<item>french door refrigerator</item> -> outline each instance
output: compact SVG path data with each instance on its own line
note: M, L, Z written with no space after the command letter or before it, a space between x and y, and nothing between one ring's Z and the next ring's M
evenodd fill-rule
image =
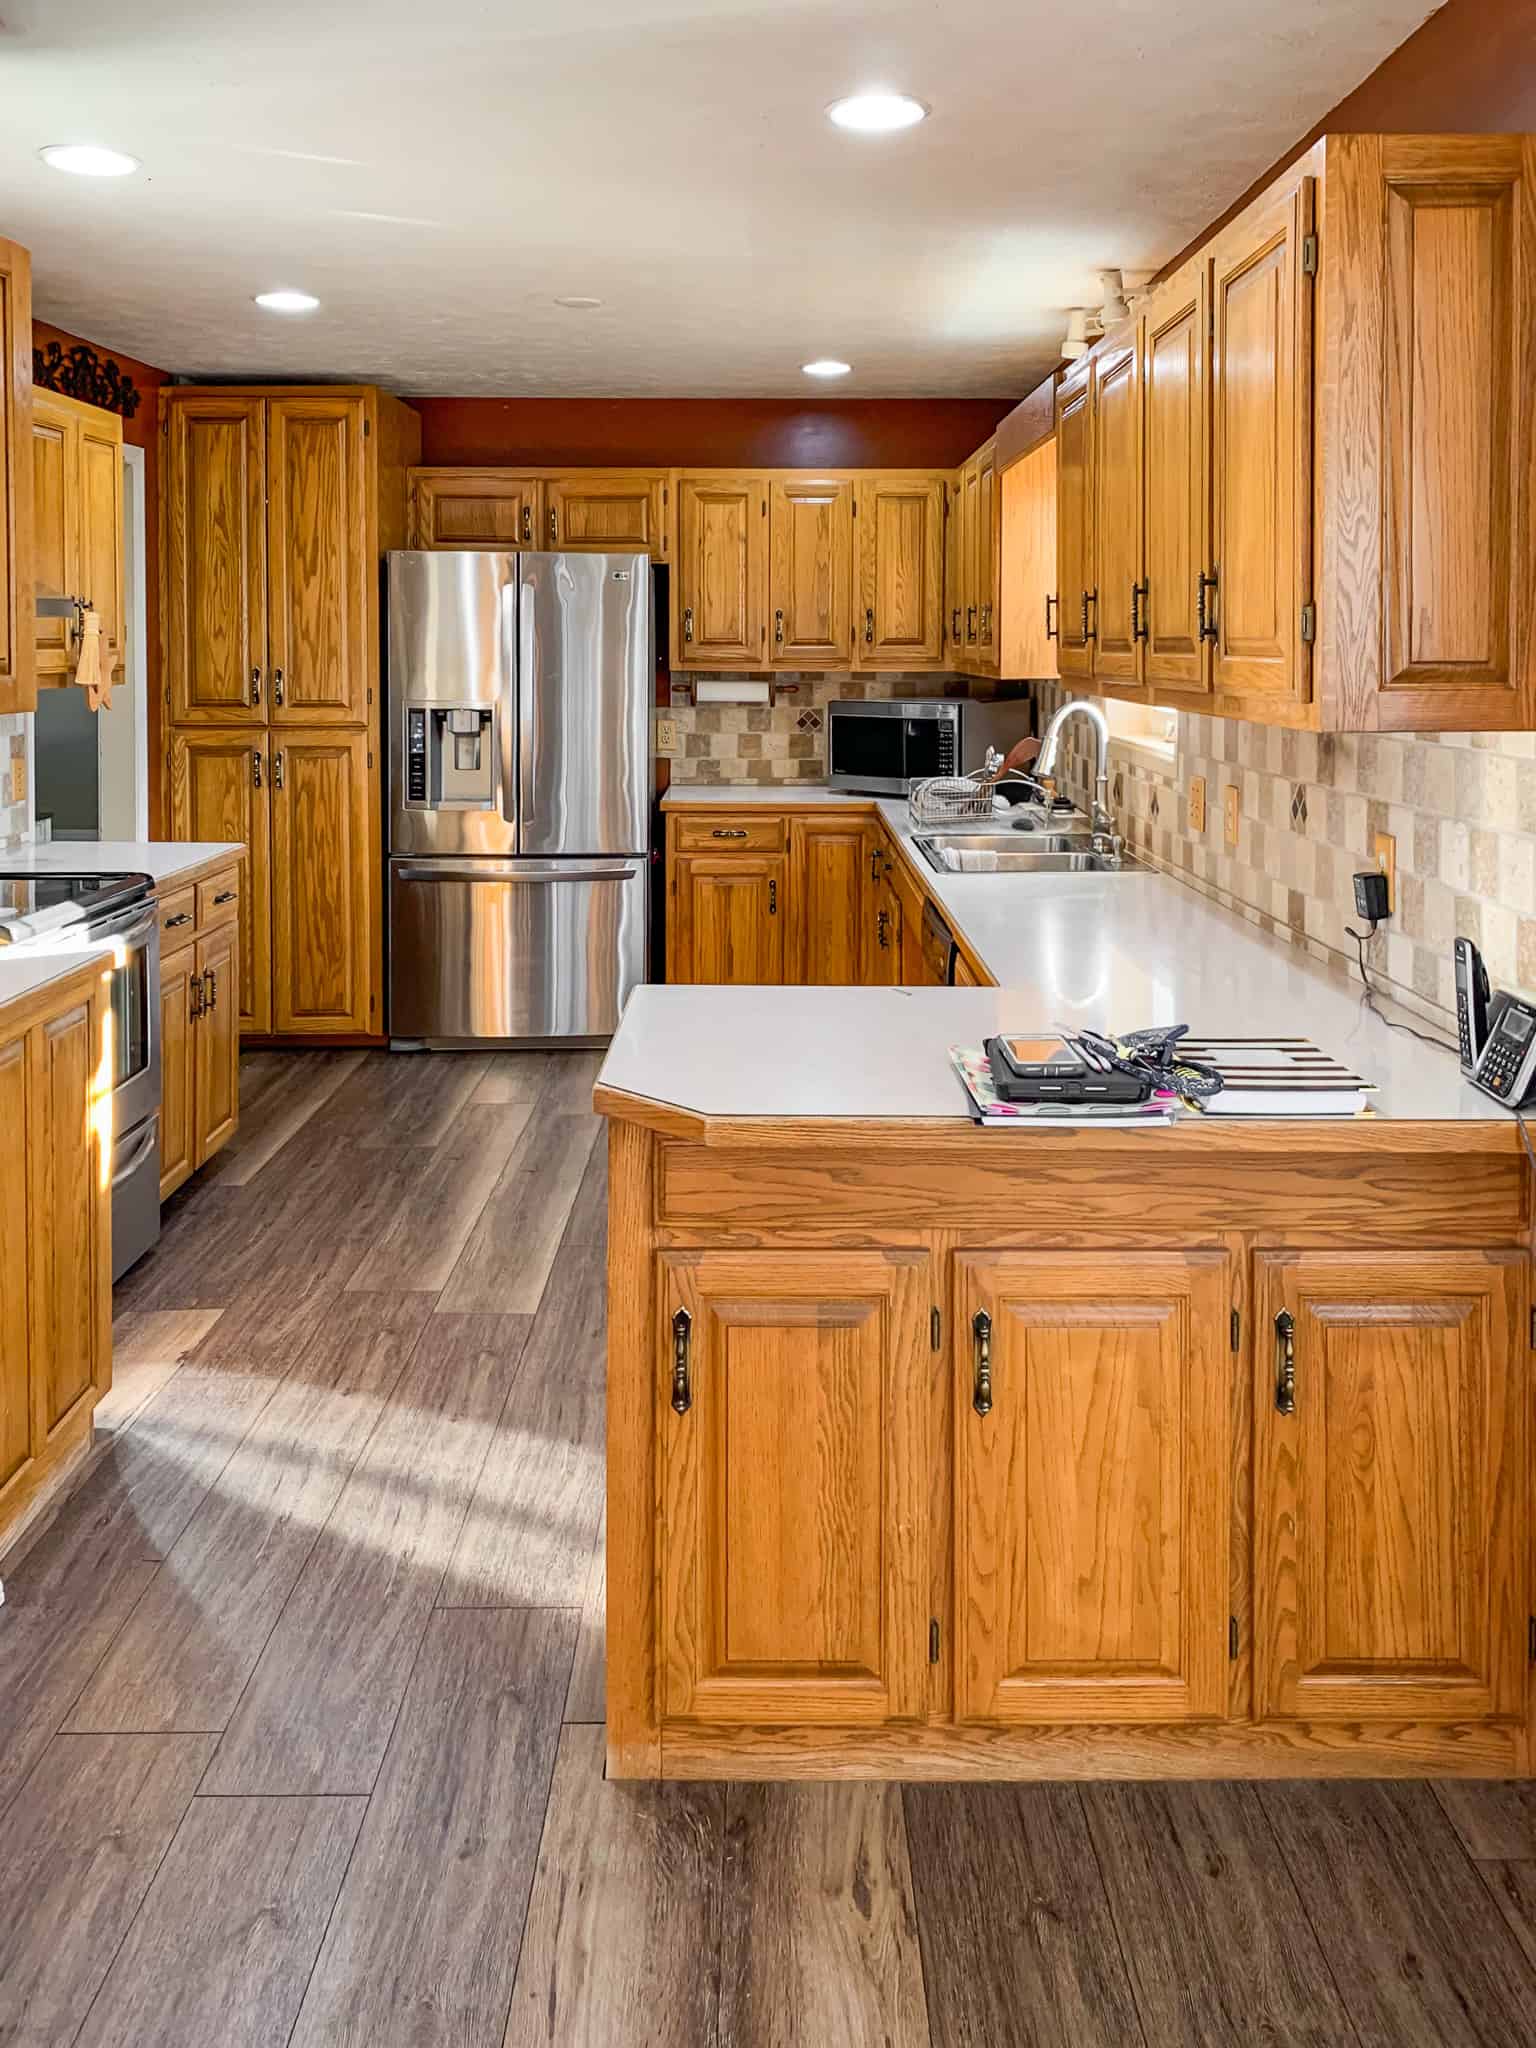
M397 1046L602 1041L615 1031L625 1000L646 975L652 702L654 686L652 571L645 555L410 551L388 555L389 901L389 1034Z

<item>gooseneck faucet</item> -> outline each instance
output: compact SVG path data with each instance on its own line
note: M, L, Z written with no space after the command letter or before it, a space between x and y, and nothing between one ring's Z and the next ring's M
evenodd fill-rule
M1050 793L1054 795L1056 763L1059 756L1062 730L1070 717L1081 716L1088 721L1095 736L1093 796L1090 817L1094 833L1114 834L1115 822L1108 806L1108 760L1109 730L1106 717L1097 705L1085 700L1073 699L1063 704L1049 720L1031 772L1037 781L1048 785Z

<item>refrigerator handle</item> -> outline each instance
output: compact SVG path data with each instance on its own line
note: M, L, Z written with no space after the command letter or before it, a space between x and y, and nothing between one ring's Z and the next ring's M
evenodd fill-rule
M517 778L518 719L518 581L514 567L514 575L500 586L499 599L499 696L497 724L499 728L498 759L501 816L515 829L518 823Z

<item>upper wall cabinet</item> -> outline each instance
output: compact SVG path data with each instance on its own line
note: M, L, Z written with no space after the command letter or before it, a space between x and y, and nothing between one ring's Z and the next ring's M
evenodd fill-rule
M673 637L674 660L682 665L764 666L767 658L766 606L768 483L762 476L708 475L678 476L678 556L675 598L677 629Z
M1344 136L1322 141L1152 295L1133 323L1110 336L1064 380L1058 398L1058 558L1062 675L1121 695L1321 730L1528 729L1536 725L1536 549L1530 504L1536 455L1536 261L1536 137Z
M856 667L919 670L941 666L944 658L944 485L942 479L917 476L879 475L859 480L855 488L858 564Z
M37 390L33 396L33 544L34 580L37 597L74 597L97 614L100 624L102 673L119 679L123 666L122 422L114 413L52 392ZM70 683L79 660L79 626L72 620L51 618L36 622L36 671L44 684Z
M540 475L500 469L443 469L419 468L412 471L410 483L409 544L414 549L505 550L543 546L543 483Z
M544 468L421 468L411 470L408 546L421 549L645 552L662 561L669 554L671 490L667 471L626 469L556 472Z
M611 473L585 472L547 478L544 484L545 509L543 535L536 544L553 550L607 552L646 552L656 559L667 558L670 486L663 473L624 471Z
M852 652L853 538L853 486L847 479L773 478L769 495L770 592L773 612L770 645L771 663L795 669L847 667Z
M30 262L26 249L0 239L0 714L34 709L35 704L34 595L31 538L33 532L31 433L32 422Z

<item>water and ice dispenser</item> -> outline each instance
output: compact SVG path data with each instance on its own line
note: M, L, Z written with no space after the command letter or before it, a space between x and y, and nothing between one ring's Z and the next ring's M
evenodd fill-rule
M406 800L409 805L435 809L497 809L495 706L475 704L425 704L406 707Z

